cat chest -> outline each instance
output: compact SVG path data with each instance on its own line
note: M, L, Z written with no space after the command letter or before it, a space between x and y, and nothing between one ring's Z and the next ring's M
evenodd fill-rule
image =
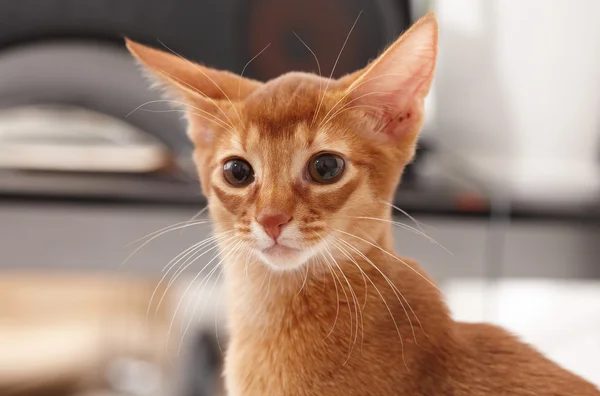
M375 351L361 350L360 339L351 351L352 345L348 343L348 337L343 339L334 337L311 340L295 340L285 337L280 337L264 340L241 338L233 340L227 358L226 376L230 389L239 391L231 394L250 395L280 395L284 396L309 395L346 395L391 394L403 386L403 371L400 358L394 357L383 359Z

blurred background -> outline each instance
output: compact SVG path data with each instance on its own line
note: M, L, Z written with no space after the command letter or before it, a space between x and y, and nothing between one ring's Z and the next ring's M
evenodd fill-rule
M319 57L323 74L338 76L362 67L427 10L435 8L440 22L440 59L418 158L409 168L394 203L416 219L419 227L453 254L414 233L398 228L395 242L400 253L417 259L439 282L457 319L472 321L487 320L505 326L565 366L600 386L600 47L600 2L593 0L326 0L43 0L0 1L0 395L220 395L221 349L226 343L214 248L195 258L187 248L210 235L181 115L173 112L147 84L122 44L124 35L158 48L169 49L190 59L265 81L288 70L317 71L313 56L294 35L295 31ZM347 34L360 12L360 17L336 68L332 69ZM415 226L412 220L398 210L396 220Z

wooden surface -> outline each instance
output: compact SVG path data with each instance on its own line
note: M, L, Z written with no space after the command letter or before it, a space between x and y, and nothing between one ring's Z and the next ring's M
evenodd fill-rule
M6 272L0 275L0 369L0 395L44 394L57 391L61 394L88 389L101 389L107 386L105 374L108 364L116 358L123 357L137 358L167 369L165 339L172 305L168 296L164 302L155 319L147 320L146 315L151 295L157 282L153 279L143 281L114 276L54 274Z

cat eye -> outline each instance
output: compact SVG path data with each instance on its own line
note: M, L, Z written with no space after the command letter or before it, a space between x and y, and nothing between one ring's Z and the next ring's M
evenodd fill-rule
M339 180L343 174L345 163L343 159L338 155L331 153L322 153L313 157L308 163L308 173L310 177L314 182L322 184L330 184Z
M246 186L250 184L254 181L254 172L250 164L246 161L240 158L234 158L229 160L225 163L223 167L223 171L224 177L229 184L234 187L242 187Z

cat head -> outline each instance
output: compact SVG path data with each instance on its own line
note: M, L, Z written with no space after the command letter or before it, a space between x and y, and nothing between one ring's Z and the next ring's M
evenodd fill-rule
M434 72L437 52L437 23L433 14L427 14L383 53L363 69L339 79L330 79L311 74L293 72L264 83L190 62L175 54L156 50L128 40L128 49L176 99L183 109L189 122L188 133L195 146L194 155L203 191L208 200L210 212L219 235L229 235L222 247L242 246L274 269L294 269L324 251L342 233L354 234L362 229L362 237L377 238L386 228L386 223L374 219L389 219L390 207L384 203L391 201L403 169L413 156L419 131L422 126L424 99L428 93Z

